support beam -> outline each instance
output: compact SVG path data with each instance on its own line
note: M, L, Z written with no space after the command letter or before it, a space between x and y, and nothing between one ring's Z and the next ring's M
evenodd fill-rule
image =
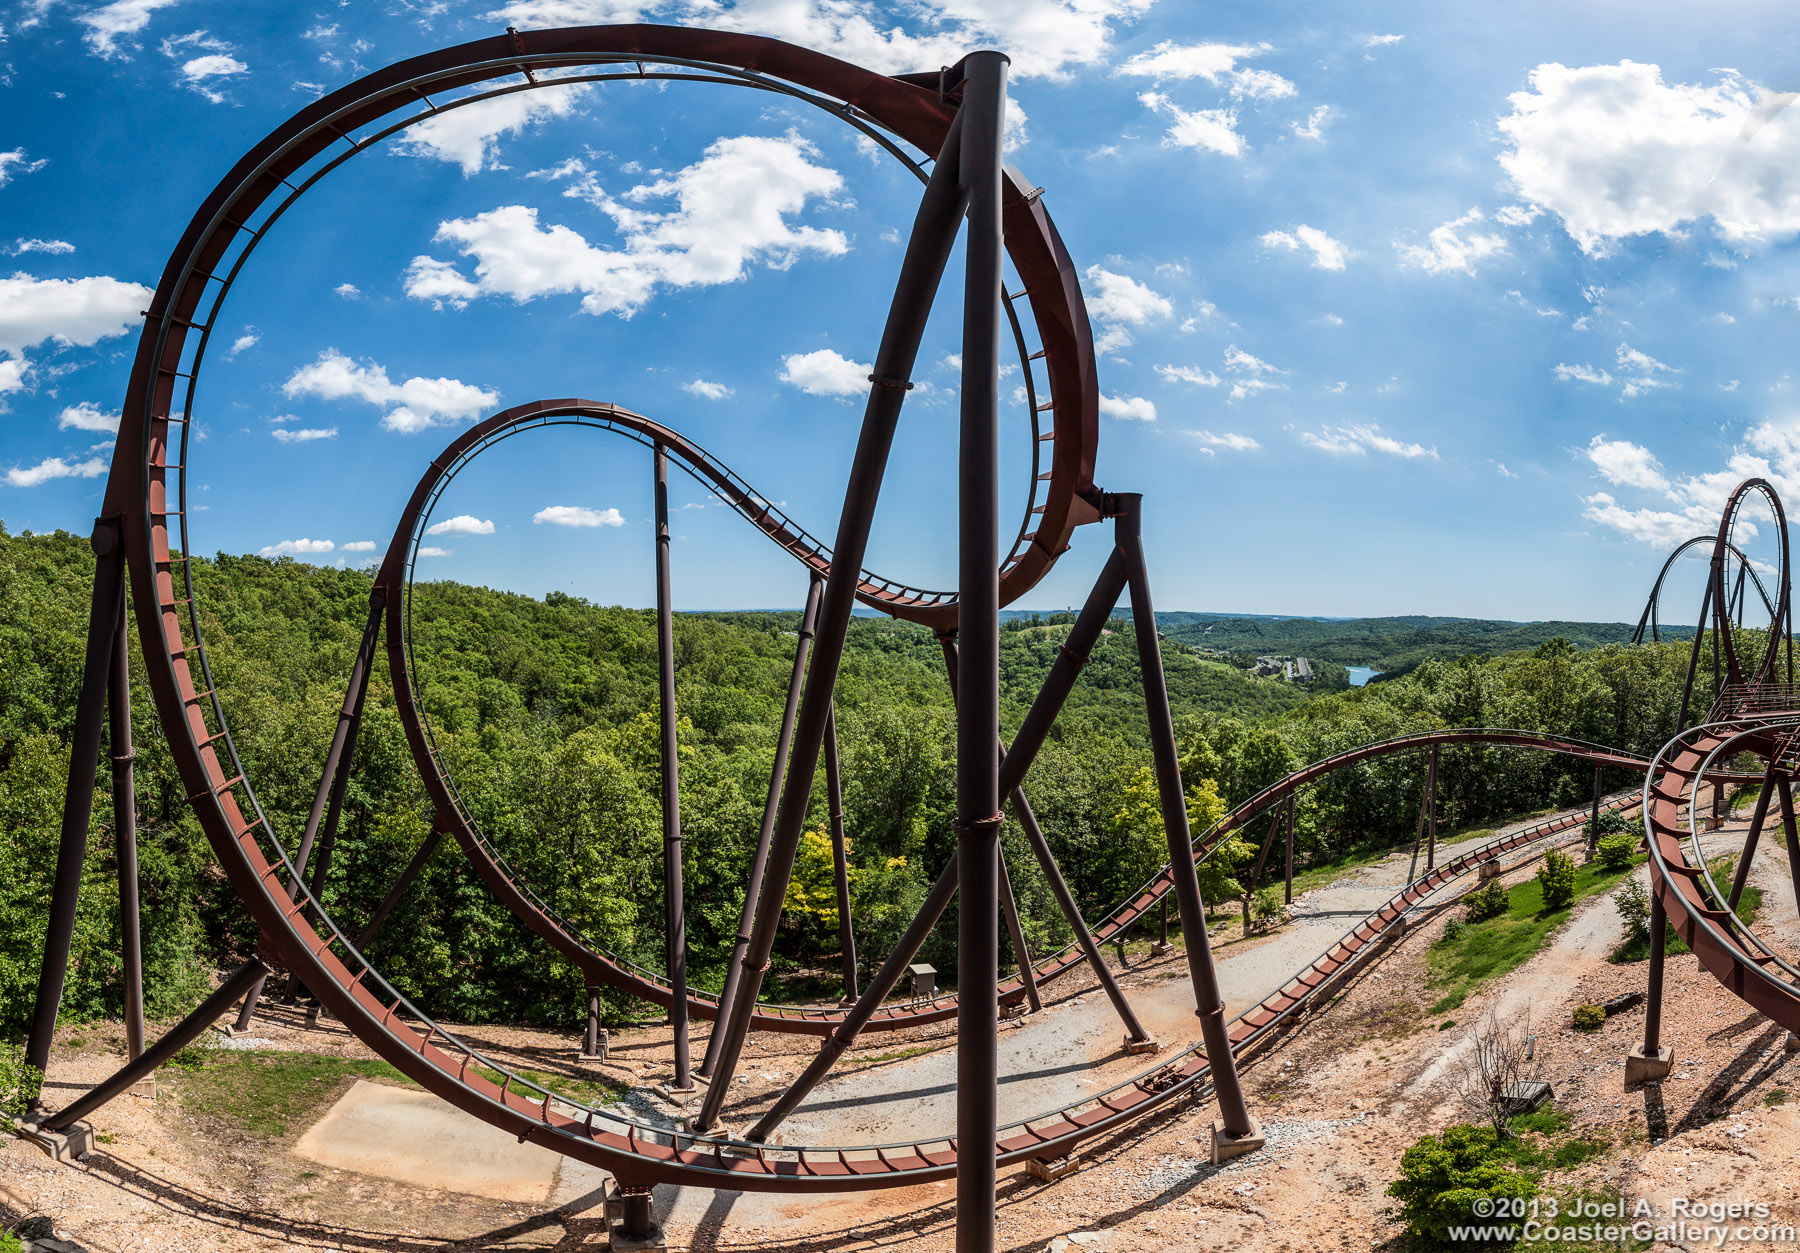
M690 1064L682 839L679 792L679 769L668 510L667 448L659 442L654 448L655 546L661 747L662 819L664 850L665 959L671 991L670 1019L673 1030L674 1074L672 1091L684 1092L693 1090Z
M119 915L125 988L124 1020L128 1058L137 1058L145 1049L145 1035L139 874L138 870L130 683L130 641L125 627L127 598L122 586L108 694L109 732L115 835L115 855L119 894Z
M1666 915L1660 895L1652 891L1649 923L1651 932L1645 1035L1643 1041L1630 1049L1626 1055L1624 1081L1627 1086L1637 1082L1661 1080L1669 1074L1672 1062L1672 1050L1660 1043L1660 1036L1665 950Z
M1771 763L1766 772L1754 807L1751 822L1737 866L1727 900L1727 907L1735 912L1748 878L1775 788L1775 783L1778 772L1775 764Z
M1286 825L1284 885L1284 904L1291 905L1293 889L1295 819L1295 797L1290 794L1287 804Z
M1032 959L1023 931L1003 847L1000 856L1001 906L1016 964L1031 1013L1042 1011L1042 1004Z
M1438 820L1437 802L1440 756L1440 745L1433 744L1430 751L1426 793L1427 807L1426 858L1426 871L1429 875L1435 869L1435 849Z
M998 52L979 51L962 60L960 181L968 197L963 317L958 492L958 689L956 711L956 835L961 890L957 952L956 1253L991 1253L995 1250L998 1104L998 978L1001 800L999 773L999 490L998 389L1003 262L1002 139L1008 58Z
M834 710L828 721L824 749L830 839L833 847L835 884L839 919L839 935L845 1004L853 1003L858 993L857 963L848 874L848 848L845 834L841 774Z
M421 872L441 841L445 831L444 824L434 822L428 835L355 939L355 946L360 951L372 941L389 915Z
M1800 828L1797 824L1790 777L1784 772L1777 775L1776 781L1790 873L1794 887L1796 905L1800 905Z
M751 1025L763 974L771 954L803 826L859 582L860 572L894 434L933 299L957 236L967 196L958 178L966 108L954 118L921 200L872 372L872 384L852 465L821 605L818 635L798 713L786 777L793 784L782 789L749 943L738 963L741 971L738 994L714 1027L723 1040L706 1098L691 1125L699 1133L715 1126Z
M1230 1043L1206 926L1205 904L1199 889L1153 605L1141 539L1141 495L1116 495L1118 545L1128 564L1132 612L1148 719L1150 739L1189 969L1203 1041L1221 1114L1222 1142L1215 1142L1214 1155L1233 1154L1237 1143L1258 1146L1260 1132L1247 1110Z
M813 571L797 635L795 655L761 825L746 884L740 922L726 971L716 1021L697 1075L710 1080L726 1037L720 1026L730 1018L750 940L790 747L824 585L823 575Z
M124 566L121 520L115 516L96 520L90 543L96 556L82 683L77 700L70 760L46 941L25 1057L26 1064L42 1073L47 1067L69 963L88 836L108 688L115 659L115 637L120 621Z
M1597 852L1601 804L1603 793L1602 774L1604 769L1596 763L1593 770L1592 807L1586 847L1587 860L1591 861Z

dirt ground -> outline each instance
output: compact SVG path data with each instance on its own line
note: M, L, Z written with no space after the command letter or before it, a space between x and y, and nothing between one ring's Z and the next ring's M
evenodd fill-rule
M1422 1132L1467 1119L1450 1087L1466 1028L1492 1008L1506 1018L1530 1012L1537 1037L1537 1069L1582 1133L1609 1137L1613 1148L1554 1183L1649 1201L1661 1215L1678 1199L1766 1202L1776 1222L1800 1223L1800 1092L1800 1054L1785 1051L1784 1034L1683 956L1669 960L1663 1039L1677 1059L1666 1083L1623 1087L1623 1055L1644 1029L1642 1006L1620 1013L1591 1035L1571 1029L1572 1008L1641 989L1646 966L1607 963L1622 932L1609 898L1588 900L1532 962L1485 987L1451 1015L1429 1015L1425 953L1450 916L1443 911L1357 975L1342 994L1244 1066L1246 1092L1270 1139L1265 1150L1217 1169L1206 1164L1211 1101L1161 1111L1081 1151L1077 1173L1047 1186L1012 1168L999 1188L1000 1248L1018 1253L1205 1249L1368 1250L1398 1234L1385 1212L1401 1152ZM85 1165L58 1166L22 1140L0 1139L0 1221L39 1214L95 1253L203 1249L250 1253L281 1249L417 1251L604 1248L598 1173L567 1163L548 1204L507 1203L327 1169L292 1152L305 1127L276 1142L206 1124L182 1108L180 1076L167 1070L159 1099L121 1098L95 1116L101 1146ZM930 1253L953 1248L954 1189L944 1184L881 1192L798 1198L696 1192L658 1198L672 1248L820 1253L872 1249ZM1290 974L1353 922L1338 910L1377 904L1377 886L1405 878L1405 859L1389 859L1298 902L1304 916L1275 935L1222 946L1220 964L1245 988ZM610 1064L580 1068L568 1036L479 1026L465 1033L504 1059L547 1073L604 1074L639 1089L669 1074L667 1031L617 1032ZM820 1089L816 1104L859 1088L900 1098L943 1071L953 1044L942 1028L876 1036L851 1055L852 1075ZM1123 1058L1107 1004L1084 972L1058 983L1043 1021L1090 1025L1085 1084L1107 1083L1143 1068L1144 1058ZM64 1031L49 1072L48 1101L65 1102L120 1063L124 1043L117 1027ZM732 1105L760 1106L804 1065L815 1045L800 1037L754 1039ZM255 1029L271 1048L368 1056L362 1045L329 1019L310 1031L292 1011L278 1009ZM1760 933L1791 945L1797 924L1786 860L1765 845L1752 880L1766 889ZM1178 958L1135 963L1122 980L1135 1005L1177 1003L1185 985ZM873 1059L920 1047L930 1051L893 1062ZM1020 1050L1021 1067L1042 1063L1034 1049ZM1741 823L1714 837L1722 850Z

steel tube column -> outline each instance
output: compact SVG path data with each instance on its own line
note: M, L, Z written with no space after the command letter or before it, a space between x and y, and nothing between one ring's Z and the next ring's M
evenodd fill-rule
M1596 763L1594 767L1592 807L1587 843L1587 856L1591 861L1597 849L1599 834L1598 826L1603 792L1602 783L1602 767Z
M1170 865L1205 1052L1209 1061L1224 1131L1236 1137L1250 1134L1255 1126L1248 1113L1232 1053L1206 926L1205 905L1199 886L1152 601L1141 541L1141 494L1117 495L1117 543L1127 560L1133 617L1154 763L1170 855Z
M44 1118L36 1125L44 1131L62 1131L152 1074L226 1012L251 984L267 976L268 970L259 957L251 957L198 1007L161 1037L155 1044L69 1106Z
M687 957L679 785L679 773L668 510L667 449L660 442L654 449L655 535L662 783L666 966L671 988L670 1019L673 1029L674 1070L673 1091L691 1091L694 1085L691 1077L686 969Z
M849 478L820 611L819 633L797 719L787 777L794 785L782 789L750 941L740 960L740 985L728 1015L721 1013L714 1030L724 1037L710 1088L692 1127L699 1132L715 1126L749 1030L764 971L771 954L817 767L872 521L893 437L932 301L956 238L966 196L958 180L963 116L959 113L947 136L920 205L874 365L871 388Z
M428 835L356 938L355 945L360 950L369 944L436 849L444 834L444 827L435 821Z
M847 850L842 799L842 785L834 711L828 719L824 750L830 840L833 848L835 884L839 918L839 932L844 988L844 1003L853 1003L858 994L856 956L848 879Z
M959 448L958 673L956 717L956 828L961 897L958 919L958 979L956 1253L991 1253L995 1249L998 1103L998 965L999 833L1004 820L999 782L999 567L998 396L1003 240L1001 207L1003 126L1008 58L995 51L971 53L963 62L961 182L968 197Z
M112 764L112 786L115 828L115 854L119 893L119 911L125 991L124 1020L128 1058L135 1059L144 1051L143 975L137 847L130 686L130 646L126 626L126 596L121 591L109 687L109 753Z
M1031 1013L1041 1011L1042 1005L1030 952L1023 931L1003 847L999 861L1002 912L1020 977Z
M1790 780L1787 774L1782 773L1777 776L1777 785L1788 860L1795 891L1795 901L1800 904L1800 832L1797 827Z
M1426 870L1429 875L1435 867L1435 848L1437 828L1437 800L1440 745L1434 744L1430 751L1427 784L1427 795Z
M1772 762L1767 770L1754 807L1751 822L1728 896L1728 908L1735 910L1747 881L1774 790L1777 768Z
M1643 1050L1645 1057L1654 1058L1660 1051L1660 1025L1662 1008L1665 956L1666 913L1660 895L1652 890L1651 895L1649 964L1647 984L1646 1022Z
M42 1073L47 1067L66 979L84 864L109 682L115 659L115 637L120 620L124 565L120 519L116 516L96 520L90 543L96 557L82 684L77 704L50 914L25 1063Z
M1290 795L1287 805L1286 830L1284 904L1292 904L1294 856L1295 804L1295 797Z
M784 775L824 585L824 577L815 571L812 576L797 634L796 651L760 829L747 880L739 928L727 966L716 1019L698 1075L707 1080L713 1074L726 1035L718 1027L730 1018L740 980L744 955L748 949Z

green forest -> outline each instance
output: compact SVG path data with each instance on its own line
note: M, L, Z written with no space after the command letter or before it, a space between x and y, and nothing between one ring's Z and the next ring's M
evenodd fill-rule
M660 803L653 615L553 594L543 600L446 582L416 587L411 612L422 699L460 792L484 831L540 894L598 945L652 967L662 966ZM1647 752L1663 743L1675 716L1687 648L1550 637L1525 650L1419 661L1404 677L1362 689L1316 693L1195 656L1180 627L1162 644L1195 829L1301 764L1367 741L1452 725L1536 728ZM93 561L85 539L64 533L12 535L0 530L0 1037L18 1033L29 1013L49 899ZM368 605L367 573L225 554L193 563L211 661L237 746L276 834L291 847L306 820ZM837 698L859 959L879 963L953 848L953 717L938 644L924 629L862 616L853 622ZM716 989L738 918L795 646L798 613L678 614L675 636L691 980ZM1167 860L1144 726L1132 625L1113 621L1024 787L1088 918L1105 915ZM454 1021L578 1022L581 979L500 906L446 840L370 952L395 985L433 1013ZM226 886L171 767L144 684L133 685L141 879L151 1015L179 1014L255 945L254 929ZM430 817L382 665L372 684L324 902L347 931L359 928L428 832ZM1416 755L1366 764L1322 782L1297 807L1300 861L1315 866L1411 837L1424 778ZM1443 752L1440 810L1447 825L1473 824L1587 795L1589 766L1516 750L1459 746ZM836 915L821 774L766 994L775 999L835 998ZM122 1003L111 808L102 771L65 1011L73 1020L117 1014ZM1010 619L1002 635L1003 726L1015 728L1069 628L1066 616ZM1033 952L1060 948L1072 936L1015 825L1007 824L1004 846ZM1216 904L1240 892L1265 823L1229 843L1202 878ZM953 970L954 905L922 959ZM607 1010L619 1022L645 1010L619 995Z

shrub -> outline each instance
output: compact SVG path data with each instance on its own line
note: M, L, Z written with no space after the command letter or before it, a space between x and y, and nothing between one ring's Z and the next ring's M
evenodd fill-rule
M1263 930L1280 922L1286 908L1282 892L1273 886L1259 890L1251 899L1251 917L1253 928L1257 930Z
M1636 852L1637 840L1627 832L1619 832L1602 837L1597 846L1597 858L1603 867L1609 870L1621 870L1629 866Z
M1569 906L1574 901L1576 884L1576 868L1573 859L1560 851L1552 850L1546 854L1536 876L1542 890L1545 911L1555 911Z
M1598 1030L1604 1023L1607 1016L1604 1008L1596 1004L1582 1004L1575 1009L1572 1016L1574 1028L1579 1031L1588 1032Z
M1440 942L1447 943L1453 943L1460 939L1467 930L1468 923L1462 918L1452 917L1446 925Z
M1588 840L1592 841L1597 838L1603 841L1609 835L1624 832L1628 829L1628 821L1618 810L1606 809L1599 814L1597 825L1592 819L1586 825Z
M1510 901L1507 891L1498 879L1492 879L1483 887L1468 895L1464 900L1465 914L1468 922L1479 922L1505 914L1509 907Z
M1511 1168L1496 1134L1491 1128L1460 1124L1448 1128L1440 1135L1424 1135L1406 1150L1401 1160L1401 1178L1389 1184L1387 1193L1402 1203L1398 1214L1412 1240L1426 1247L1450 1247L1450 1228L1482 1220L1473 1216L1475 1201L1533 1197L1538 1187L1530 1177ZM1465 1242L1454 1247L1472 1247Z
M1621 885L1613 895L1614 904L1626 927L1628 941L1643 944L1649 941L1649 919L1651 911L1651 901L1647 887L1633 879Z
M7 1118L23 1116L37 1096L42 1076L35 1068L25 1064L23 1047L0 1042L0 1124Z

